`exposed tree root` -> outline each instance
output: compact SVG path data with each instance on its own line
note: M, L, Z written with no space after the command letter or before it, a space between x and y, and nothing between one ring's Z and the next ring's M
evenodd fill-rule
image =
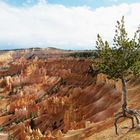
M136 119L136 123L139 124L139 120L138 116L140 116L140 114L135 110L130 109L126 108L121 109L124 110L122 112L118 112L115 116L115 122L114 123L115 127L115 131L118 136L118 132L117 128L118 130L117 124L118 120L122 118L126 118L131 119L132 123L132 127L133 129L135 125L134 122L134 117Z

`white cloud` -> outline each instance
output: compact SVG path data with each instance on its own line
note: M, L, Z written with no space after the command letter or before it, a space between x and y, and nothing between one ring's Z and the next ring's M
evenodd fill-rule
M122 4L118 6L107 7L103 7L93 10L88 7L67 7L60 5L55 5L47 4L44 0L36 5L31 7L19 8L13 7L4 3L0 2L0 42L4 42L16 44L20 46L29 47L39 46L40 47L52 46L57 47L70 49L71 48L79 49L80 48L87 49L91 48L92 49L95 44L97 32L103 35L104 39L111 40L114 34L114 30L116 22L116 20L120 19L123 14L126 20L126 26L128 30L131 34L135 31L140 23L139 12L140 14L140 3L134 4Z

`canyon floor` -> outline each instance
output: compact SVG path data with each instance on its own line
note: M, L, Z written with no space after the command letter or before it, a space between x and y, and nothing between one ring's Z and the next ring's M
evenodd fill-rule
M101 74L96 75L96 73L90 71L89 67L92 63L93 59L73 58L66 56L72 52L68 51L56 50L38 50L34 51L30 50L24 50L17 52L11 51L3 52L0 55L1 60L0 63L0 131L0 140L7 140L5 139L14 140L121 140L140 140L140 129L138 125L133 129L131 129L131 121L127 119L122 119L118 124L119 135L115 135L114 122L114 114L121 109L121 85L120 81L109 80L105 75ZM139 77L136 78L130 77L127 83L128 93L128 107L140 110L140 82Z

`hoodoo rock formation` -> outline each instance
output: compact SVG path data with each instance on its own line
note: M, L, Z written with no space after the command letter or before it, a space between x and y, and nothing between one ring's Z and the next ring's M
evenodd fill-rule
M121 95L119 89L120 85L114 81L110 80L109 81L105 75L92 75L88 74L88 70L91 60L89 59L58 58L41 59L25 59L22 58L7 62L8 67L4 70L0 72L0 130L4 134L0 134L0 139L4 139L4 135L18 139L19 140L65 140L78 140L85 139L96 132L99 132L107 127L113 125L113 118L114 114L120 107L121 99ZM4 67L5 63L1 63L1 67Z

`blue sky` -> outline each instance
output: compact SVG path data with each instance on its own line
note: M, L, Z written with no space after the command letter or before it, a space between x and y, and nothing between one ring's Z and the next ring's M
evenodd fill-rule
M88 6L95 9L96 8L103 6L104 7L114 5L118 5L122 3L126 3L129 4L137 2L139 2L139 0L46 0L46 3L47 1L50 4L61 4L69 7L70 6ZM34 5L38 3L38 0L6 0L7 3L11 5L18 6L18 7L25 6L25 4L29 6L30 6ZM44 1L45 1L45 0L42 0Z
M50 46L65 49L93 49L95 45L97 33L100 33L104 39L111 41L113 37L114 33L114 28L117 20L119 20L124 14L126 23L126 28L132 37L133 33L137 28L140 23L139 13L140 13L140 0L0 0L0 49L4 49L36 47L46 47Z
M56 4L55 3L59 4L63 4L67 6L81 6L85 5L95 9L96 8L103 6L104 7L118 4L125 3L130 3L139 2L139 0L48 0L48 3Z

